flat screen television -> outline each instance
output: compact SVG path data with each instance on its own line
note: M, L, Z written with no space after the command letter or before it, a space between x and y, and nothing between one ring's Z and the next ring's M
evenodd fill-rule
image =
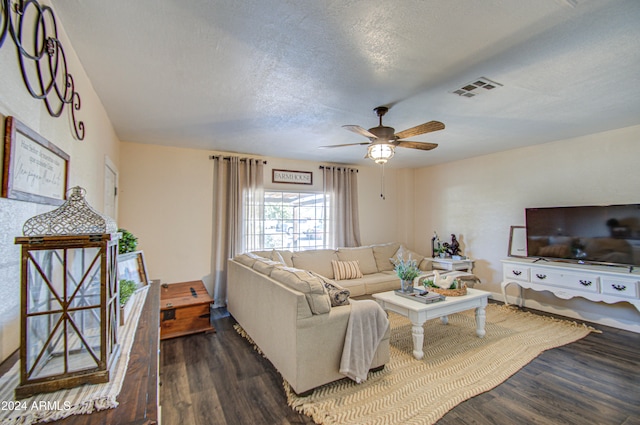
M625 205L529 208L525 209L527 248L527 256L540 258L570 260L578 262L633 266L640 266L640 204L629 204Z

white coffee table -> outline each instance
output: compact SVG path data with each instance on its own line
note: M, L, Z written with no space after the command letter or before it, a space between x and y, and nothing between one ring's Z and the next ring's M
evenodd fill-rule
M427 304L414 300L399 296L392 291L373 294L374 298L383 309L400 314L408 318L412 324L413 354L416 359L422 359L424 355L423 349L424 335L423 324L428 320L440 317L443 324L448 324L448 315L475 308L476 333L481 339L485 334L485 323L486 317L485 308L488 302L489 292L468 288L466 296L448 297L443 301Z

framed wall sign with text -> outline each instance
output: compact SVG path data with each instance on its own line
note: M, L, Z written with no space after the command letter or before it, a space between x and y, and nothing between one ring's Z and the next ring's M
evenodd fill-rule
M303 184L308 185L312 185L312 172L290 170L272 169L272 182L275 183Z
M13 117L7 117L5 125L4 163L2 183L2 197L45 204L60 205L64 202L67 190L70 159L69 155Z

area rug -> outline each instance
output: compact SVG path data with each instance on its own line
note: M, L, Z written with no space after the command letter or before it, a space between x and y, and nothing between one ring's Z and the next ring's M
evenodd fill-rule
M91 412L117 407L118 403L116 399L121 390L128 364L137 326L147 294L149 285L135 293L129 301L133 304L131 310L131 315L118 330L118 337L120 341L120 355L112 369L109 383L85 385L49 393L42 393L20 400L16 401L14 392L20 381L19 360L0 380L0 400L2 404L0 408L0 425L24 425L59 420L72 415L93 413Z
M383 370L369 374L368 380L361 384L345 379L320 387L307 397L298 397L284 381L289 406L309 416L318 424L356 424L360 425L377 424L433 424L459 403L499 385L545 350L571 343L586 336L595 329L572 322L523 312L512 306L489 304L486 309L486 336L481 339L476 336L474 310L449 316L449 323L445 326L439 319L428 321L424 326L424 359L416 360L412 354L411 324L407 319L394 313L389 313L391 325L390 361Z

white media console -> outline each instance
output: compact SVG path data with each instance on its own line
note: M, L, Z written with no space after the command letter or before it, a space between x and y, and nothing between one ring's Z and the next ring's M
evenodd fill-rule
M502 294L507 304L506 287L513 283L519 287L520 307L523 303L523 288L531 289L537 291L549 291L559 298L568 299L575 297L582 297L592 301L610 303L629 302L640 312L640 271L630 271L629 267L623 267L592 265L524 258L511 258L503 260L503 280L501 284Z

